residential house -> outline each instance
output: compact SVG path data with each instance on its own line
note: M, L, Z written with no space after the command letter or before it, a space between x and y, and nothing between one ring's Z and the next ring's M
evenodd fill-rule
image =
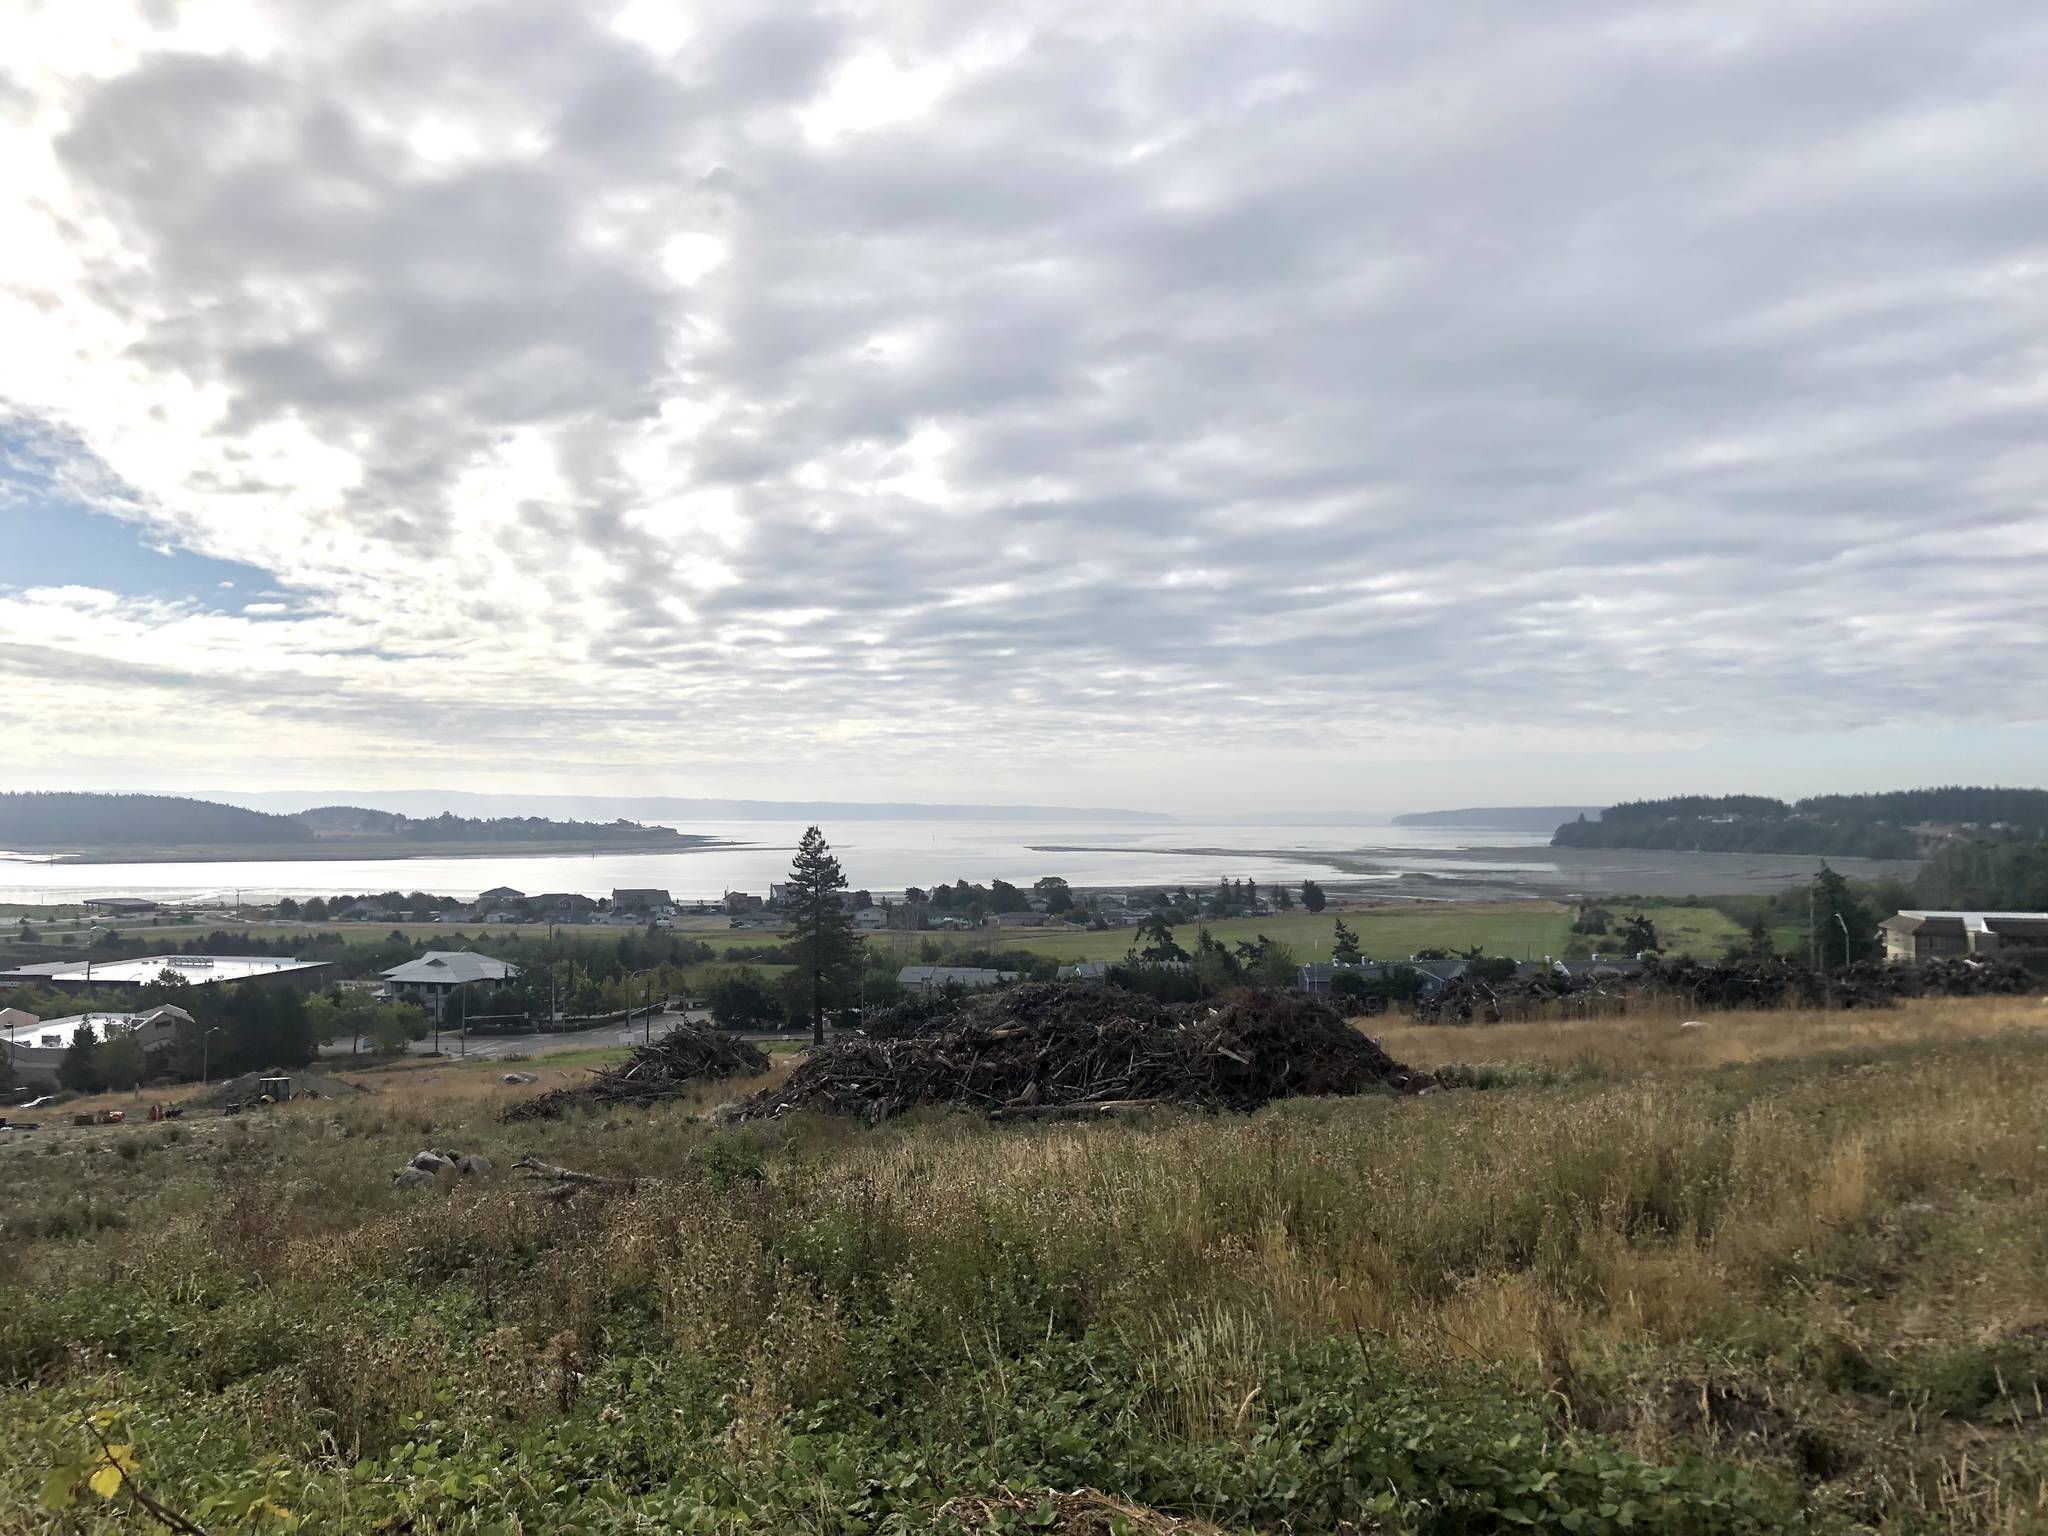
M762 898L744 892L732 891L726 893L724 899L724 907L727 912L735 914L761 910L764 905ZM778 888L771 886L771 891ZM787 890L785 886L778 889Z
M0 1008L0 1030L10 1030L31 1026L40 1022L40 1017L21 1008Z
M598 903L594 898L578 893L547 893L531 899L530 905L536 916L545 921L555 923L586 923L597 912Z
M853 921L856 928L863 931L878 931L888 928L890 921L890 912L881 906L870 906L853 912Z
M1450 981L1463 974L1467 964L1463 960L1427 961L1411 960L1386 963L1364 961L1356 965L1322 962L1304 965L1298 968L1296 988L1315 996L1329 996L1332 982L1339 975L1350 974L1369 984L1395 971L1412 971L1421 978L1421 996L1435 996Z
M478 908L500 909L525 901L524 894L516 889L508 887L498 887L482 892L477 898Z
M518 977L520 968L505 961L469 951L427 951L416 959L381 973L391 994L396 1000L420 1003L437 1020L444 1019L451 1003L462 989L477 983L491 985Z
M2008 912L1905 910L1882 922L1878 928L1888 961L1911 963L1938 957L1983 956L2020 951L2048 949L2048 912Z
M611 900L613 911L636 914L644 916L665 915L673 911L673 903L668 890L649 888L645 889L614 889Z

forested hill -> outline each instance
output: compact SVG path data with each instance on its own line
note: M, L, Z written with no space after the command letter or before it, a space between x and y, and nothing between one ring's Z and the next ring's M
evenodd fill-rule
M1757 796L1686 796L1622 803L1608 809L1599 821L1572 820L1558 827L1553 846L1911 858L1952 834L1963 834L1999 840L2033 840L2048 835L2048 790L1971 787L1943 787L1872 794L1819 796L1792 802Z
M170 796L65 792L0 793L0 849L19 851L269 846L362 845L365 852L386 851L395 846L473 843L575 843L666 846L694 841L671 829L630 823L560 822L521 817L477 819L445 815L420 819L350 807L329 807L296 815L274 815L201 800Z
M297 818L266 814L210 802L170 796L65 792L0 793L0 849L29 850L103 845L254 844L307 842L312 834Z

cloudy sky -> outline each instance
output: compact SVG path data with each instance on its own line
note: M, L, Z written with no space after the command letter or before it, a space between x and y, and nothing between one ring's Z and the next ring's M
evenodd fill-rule
M1264 1L1256 4L484 0L8 0L0 38L0 787L431 787L1272 808L1568 801L1683 789L1812 790L2048 777L2048 18L2040 0Z

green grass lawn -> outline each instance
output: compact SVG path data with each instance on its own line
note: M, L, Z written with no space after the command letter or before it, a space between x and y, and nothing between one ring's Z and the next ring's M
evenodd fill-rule
M1298 911L1210 923L1210 931L1226 945L1264 935L1293 946L1306 959L1328 956L1335 919L1340 916L1359 934L1362 947L1372 958L1397 960L1424 948L1465 949L1479 943L1487 952L1525 958L1564 954L1575 909L1561 902L1528 901L1406 906L1314 914ZM123 936L169 947L223 928L267 939L334 934L353 945L378 945L395 930L410 939L458 947L486 937L542 938L549 931L542 925L398 923L123 925ZM908 964L923 941L931 938L947 948L1016 947L1069 961L1120 959L1131 947L1135 930L1013 930L867 935L867 942L888 944L905 951ZM1656 925L1666 953L1714 957L1742 929L1713 907L1654 904L1612 906L1618 917L1642 910ZM676 932L720 951L780 944L786 940L771 931L698 927L685 923ZM568 943L608 944L634 929L566 924L553 932ZM1783 952L1803 952L1805 935L1786 932L1775 935ZM714 975L724 967L716 962L695 969ZM1193 925L1184 925L1183 944L1193 939ZM770 965L754 967L771 976L782 968Z
M1469 905L1386 908L1312 915L1300 911L1211 923L1208 930L1226 945L1264 935L1293 946L1304 960L1328 957L1337 916L1355 930L1368 957L1399 960L1423 948L1466 949L1477 943L1488 952L1521 959L1563 955L1571 939L1572 908L1560 903L1524 901ZM941 939L965 947L989 943L1074 960L1119 960L1133 945L1134 930L1122 929L1099 933L1080 931L1008 931L1001 934L948 935ZM1738 928L1712 908L1650 905L1640 908L1656 926L1667 953L1714 956ZM1184 946L1194 937L1192 924L1179 933Z

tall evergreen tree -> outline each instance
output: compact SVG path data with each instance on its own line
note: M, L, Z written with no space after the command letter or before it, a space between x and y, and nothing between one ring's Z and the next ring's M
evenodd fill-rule
M1317 882L1305 879L1302 883L1302 905L1312 914L1317 914L1324 910L1326 903L1325 893Z
M1335 964L1356 965L1362 962L1362 954L1356 933L1347 927L1339 916L1335 921L1332 959Z
M1877 956L1881 947L1876 935L1876 920L1868 906L1846 879L1824 862L1814 879L1812 905L1814 954L1822 969Z
M99 1058L99 1041L93 1026L86 1022L80 1024L72 1035L59 1065L59 1081L64 1088L81 1093L95 1093L105 1086Z
M1163 914L1155 912L1140 925L1136 935L1139 947L1135 950L1136 958L1147 963L1160 964L1171 962L1185 962L1188 958L1187 952L1177 943L1172 925Z
M789 947L803 981L812 1020L814 1044L825 1043L824 1012L828 1002L844 990L848 978L857 972L858 944L851 919L839 897L848 882L819 827L809 826L791 863L790 894L785 905L795 934Z

